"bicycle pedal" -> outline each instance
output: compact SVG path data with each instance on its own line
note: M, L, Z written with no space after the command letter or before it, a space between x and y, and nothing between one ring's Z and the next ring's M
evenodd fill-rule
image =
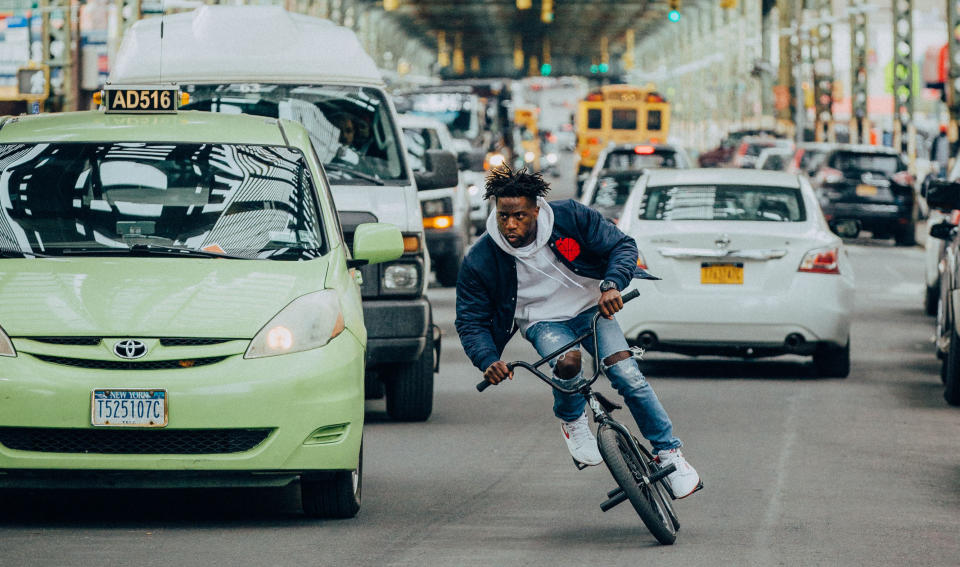
M580 470L593 466L596 466L603 462L603 461L594 465L583 463L579 461L574 458L572 458L573 461L576 467Z

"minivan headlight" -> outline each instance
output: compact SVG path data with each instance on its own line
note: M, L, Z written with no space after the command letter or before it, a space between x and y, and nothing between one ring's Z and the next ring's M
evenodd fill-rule
M338 295L335 290L323 290L299 297L286 306L263 327L252 340L244 356L247 359L258 358L304 351L322 347L344 330L345 326Z
M0 356L16 357L17 355L16 351L12 342L9 337L5 332L1 326L0 329Z

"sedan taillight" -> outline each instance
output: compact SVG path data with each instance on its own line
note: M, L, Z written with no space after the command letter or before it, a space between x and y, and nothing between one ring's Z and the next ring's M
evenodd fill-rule
M828 167L822 167L818 174L821 183L832 184L841 182L844 178L844 175L842 171Z
M799 272L830 274L840 274L838 262L839 254L839 248L826 248L813 250L806 253L798 269Z

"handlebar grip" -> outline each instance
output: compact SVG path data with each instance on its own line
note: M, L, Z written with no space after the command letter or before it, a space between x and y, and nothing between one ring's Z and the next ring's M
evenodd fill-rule
M476 388L478 392L482 392L487 388L492 385L491 383L485 380L482 381L476 385Z
M640 295L640 291L637 289L628 292L622 295L621 298L624 304L634 299Z

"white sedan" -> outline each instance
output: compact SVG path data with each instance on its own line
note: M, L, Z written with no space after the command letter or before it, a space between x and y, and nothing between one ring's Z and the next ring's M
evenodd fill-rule
M820 376L845 377L849 374L850 322L854 296L854 273L841 239L829 230L811 186L800 176L776 172L727 169L690 169L686 170L651 170L638 180L625 206L617 226L636 239L641 256L637 264L663 280L654 282L634 280L642 295L617 315L629 342L649 349L695 355L715 355L750 358L788 354L811 355Z

